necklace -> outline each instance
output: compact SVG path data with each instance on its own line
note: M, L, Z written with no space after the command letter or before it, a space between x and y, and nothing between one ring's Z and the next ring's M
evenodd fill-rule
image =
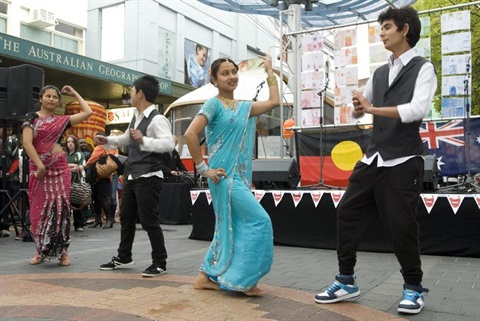
M235 111L237 104L237 100L233 99L230 99L223 97L223 94L220 98L229 108Z

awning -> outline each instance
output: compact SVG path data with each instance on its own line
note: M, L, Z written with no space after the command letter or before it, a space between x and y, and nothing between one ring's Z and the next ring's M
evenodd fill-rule
M259 14L266 15L279 19L279 10L284 10L284 5L293 3L298 4L302 3L302 23L304 28L320 28L338 26L361 21L375 20L380 12L390 6L395 7L400 7L413 4L417 0L332 0L310 1L311 5L311 11L305 11L305 0L282 0L278 1L266 0L200 0L198 1L212 7L226 11L248 14ZM277 4L277 6L272 6L272 4Z
M74 87L84 98L99 102L120 105L124 87L130 87L135 79L145 74L137 71L58 49L33 42L2 33L0 33L0 66L4 68L25 64L29 64L43 69L45 73L45 84L50 84L60 87L68 84ZM160 93L156 100L157 104L168 104L187 93L191 91L192 87L165 79L157 77L160 84Z

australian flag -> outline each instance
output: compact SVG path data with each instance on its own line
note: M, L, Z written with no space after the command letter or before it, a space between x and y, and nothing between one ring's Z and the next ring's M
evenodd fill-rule
M420 128L420 134L429 155L435 155L440 176L449 176L449 177L467 174L469 169L467 159L470 159L470 173L472 176L480 172L480 116L476 118L442 121L423 122ZM468 143L467 145L467 138L469 138ZM469 121L469 126L466 125Z

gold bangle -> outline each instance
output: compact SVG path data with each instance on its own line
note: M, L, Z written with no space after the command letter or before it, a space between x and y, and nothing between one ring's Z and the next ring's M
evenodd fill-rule
M278 86L278 83L276 78L275 75L270 75L272 76L267 77L267 83L269 87Z

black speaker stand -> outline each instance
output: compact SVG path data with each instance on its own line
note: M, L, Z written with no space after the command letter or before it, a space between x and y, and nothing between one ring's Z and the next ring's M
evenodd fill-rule
M12 197L8 191L9 190L0 190L0 194L1 193L9 199L0 212L0 217L2 217L6 211L9 211L11 221L14 228L17 237L21 234L18 229L17 222L15 218L15 214L18 216L22 230L25 235L23 238L24 241L33 241L34 238L32 233L28 227L26 222L27 216L27 205L28 190L22 188ZM16 199L21 199L22 203L21 212L18 208L15 203Z
M27 178L28 168L28 162L23 154L18 156L23 158L22 181L20 189L16 192L14 196L12 197L7 187L6 168L6 164L7 162L5 153L8 136L7 138L6 128L7 120L1 120L2 123L3 133L1 148L2 167L0 171L2 175L1 176L2 189L0 190L3 207L0 211L0 218L7 218L6 212L10 213L10 219L14 227L15 231L17 237L20 236L15 215L18 217L22 228L22 231L25 235L23 239L25 241L33 241L33 235L27 225L28 191L25 187ZM15 203L15 201L19 199L21 199L21 212Z

